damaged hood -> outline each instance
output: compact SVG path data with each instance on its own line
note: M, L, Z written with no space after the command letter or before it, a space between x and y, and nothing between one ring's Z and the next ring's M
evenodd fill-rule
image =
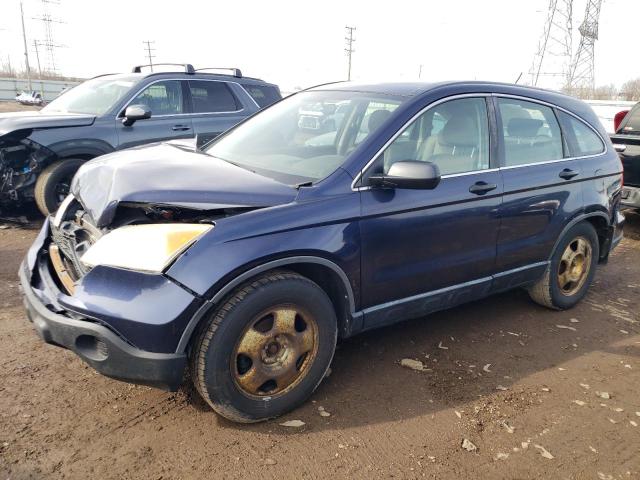
M200 152L190 151L179 146L164 143L129 149L99 157L83 165L75 176L71 186L71 192L77 198L99 227L107 226L113 220L118 203L125 202L161 204L204 210L245 207L266 207L292 202L298 194L295 187L284 184Z
M0 114L0 137L11 133L20 134L23 138L29 135L34 130L40 129L59 128L86 126L92 125L96 117L92 115L78 114L59 112L33 111L23 111Z

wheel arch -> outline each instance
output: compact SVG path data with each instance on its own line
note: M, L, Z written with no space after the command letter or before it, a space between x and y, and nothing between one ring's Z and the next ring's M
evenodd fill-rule
M270 261L245 271L237 276L227 283L209 300L205 302L191 319L182 334L176 350L177 353L184 353L188 347L200 322L209 314L221 305L224 301L239 285L265 273L274 270L283 269L290 270L308 278L317 284L329 297L333 305L338 321L338 331L341 338L348 337L358 329L357 320L361 317L361 313L355 311L355 302L353 290L346 274L337 264L323 257L309 256L293 256Z
M607 248L610 244L613 232L608 215L600 210L594 212L586 213L579 215L571 220L563 229L557 239L549 256L549 260L553 257L562 239L571 228L581 222L585 221L591 224L594 228L598 236L599 244L599 262L605 262L608 256L609 248Z

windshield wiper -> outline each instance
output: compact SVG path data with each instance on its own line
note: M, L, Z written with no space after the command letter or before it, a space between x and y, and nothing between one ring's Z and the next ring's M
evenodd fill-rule
M313 181L307 181L296 184L294 184L295 189L299 189L302 187L306 187L311 186L313 185Z

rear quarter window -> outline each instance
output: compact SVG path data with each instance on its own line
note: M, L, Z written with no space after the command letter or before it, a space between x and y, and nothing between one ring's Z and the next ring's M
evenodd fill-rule
M599 136L587 125L582 121L564 112L559 112L559 116L568 141L571 156L578 156L595 155L601 153L605 150L605 146Z
M636 107L628 113L623 126L620 133L627 133L640 134L640 107Z
M227 112L237 111L239 108L238 104L230 88L225 82L219 81L196 81L189 81L189 86L193 104L193 109L194 113L204 113Z
M243 85L244 88L259 106L262 108L266 107L276 102L282 98L277 88L269 85Z

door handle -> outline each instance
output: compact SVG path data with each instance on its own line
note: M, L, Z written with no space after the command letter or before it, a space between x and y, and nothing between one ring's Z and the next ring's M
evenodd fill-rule
M478 195L483 195L490 191L491 191L497 188L497 184L490 184L483 181L479 181L474 184L469 188L469 192Z
M174 125L172 128L173 131L186 131L191 129L192 128L186 125Z
M559 177L566 180L569 180L578 175L579 175L579 172L568 168L564 168L559 174Z

